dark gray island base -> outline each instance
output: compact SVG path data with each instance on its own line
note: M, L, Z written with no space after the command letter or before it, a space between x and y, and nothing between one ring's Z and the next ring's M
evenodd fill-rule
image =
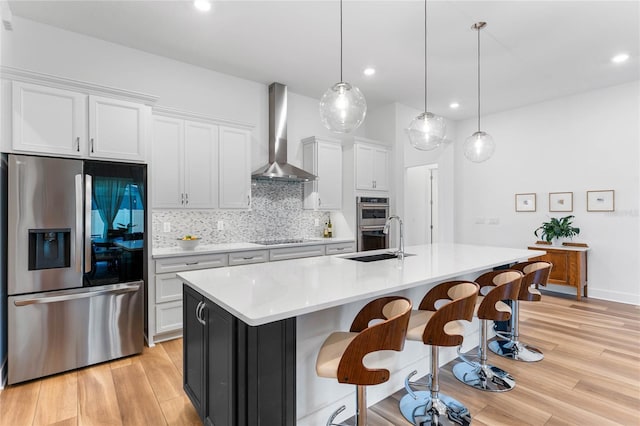
M188 286L183 284L184 318L183 361L183 381L184 389L205 425L227 426L270 425L295 426L296 422L296 317L256 326L248 325Z

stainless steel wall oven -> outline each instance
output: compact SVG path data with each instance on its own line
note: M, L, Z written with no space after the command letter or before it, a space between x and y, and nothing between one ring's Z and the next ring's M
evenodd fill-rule
M364 251L389 248L389 243L388 235L383 233L384 226L389 216L389 199L381 197L356 197L357 215L357 239L358 251Z
M7 257L7 284L8 384L16 383L140 352L143 345L144 289L143 274L146 265L145 208L146 166L142 165L8 154L6 163L8 168Z

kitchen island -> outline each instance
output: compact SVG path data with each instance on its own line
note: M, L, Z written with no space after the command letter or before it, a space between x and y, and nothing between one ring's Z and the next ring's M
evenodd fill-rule
M185 389L203 418L209 417L214 424L240 424L318 425L323 423L340 404L346 404L349 417L354 411L354 387L315 376L315 361L319 348L328 334L336 330L347 330L357 311L372 298L392 294L406 295L417 306L422 297L434 284L454 278L473 279L480 272L540 255L540 251L456 244L435 244L407 247L404 260L392 259L368 263L351 260L356 254L298 259L279 262L185 272L178 275L185 282L185 372ZM428 347L408 342L403 353L383 352L366 359L391 370L391 381L369 389L369 403L373 404L401 387L406 374L415 369L422 375L428 367ZM468 328L464 345L469 349L477 345L477 324ZM455 357L455 347L450 351L442 351L441 360L447 362Z

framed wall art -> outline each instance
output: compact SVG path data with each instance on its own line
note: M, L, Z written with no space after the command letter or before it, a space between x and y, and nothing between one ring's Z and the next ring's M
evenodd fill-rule
M587 191L587 211L591 212L604 211L615 211L615 195L614 190L599 190L597 191Z
M549 212L573 212L573 192L556 192L554 193L549 193Z
M536 212L536 193L523 193L521 194L515 194L515 208L516 212Z

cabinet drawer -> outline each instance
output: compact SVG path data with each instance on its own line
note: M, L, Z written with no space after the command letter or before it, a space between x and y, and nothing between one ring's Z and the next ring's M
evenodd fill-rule
M221 254L186 256L168 258L156 260L155 272L158 274L173 272L179 272L191 270L211 268L227 266L228 262L228 257L226 253Z
M167 302L155 306L156 320L156 332L158 334L181 329L183 324L182 301Z
M229 254L228 264L231 266L237 265L257 263L261 263L269 261L269 254L268 250L254 250L256 251L233 252Z
M270 261L284 260L289 259L302 258L306 257L323 256L325 253L325 245L314 245L312 246L288 247L287 248L271 249L269 255Z
M326 244L326 255L330 255L337 254L355 252L355 242L346 242L342 243Z
M170 274L155 275L155 299L156 303L162 303L177 300L182 300L182 280L174 273Z

